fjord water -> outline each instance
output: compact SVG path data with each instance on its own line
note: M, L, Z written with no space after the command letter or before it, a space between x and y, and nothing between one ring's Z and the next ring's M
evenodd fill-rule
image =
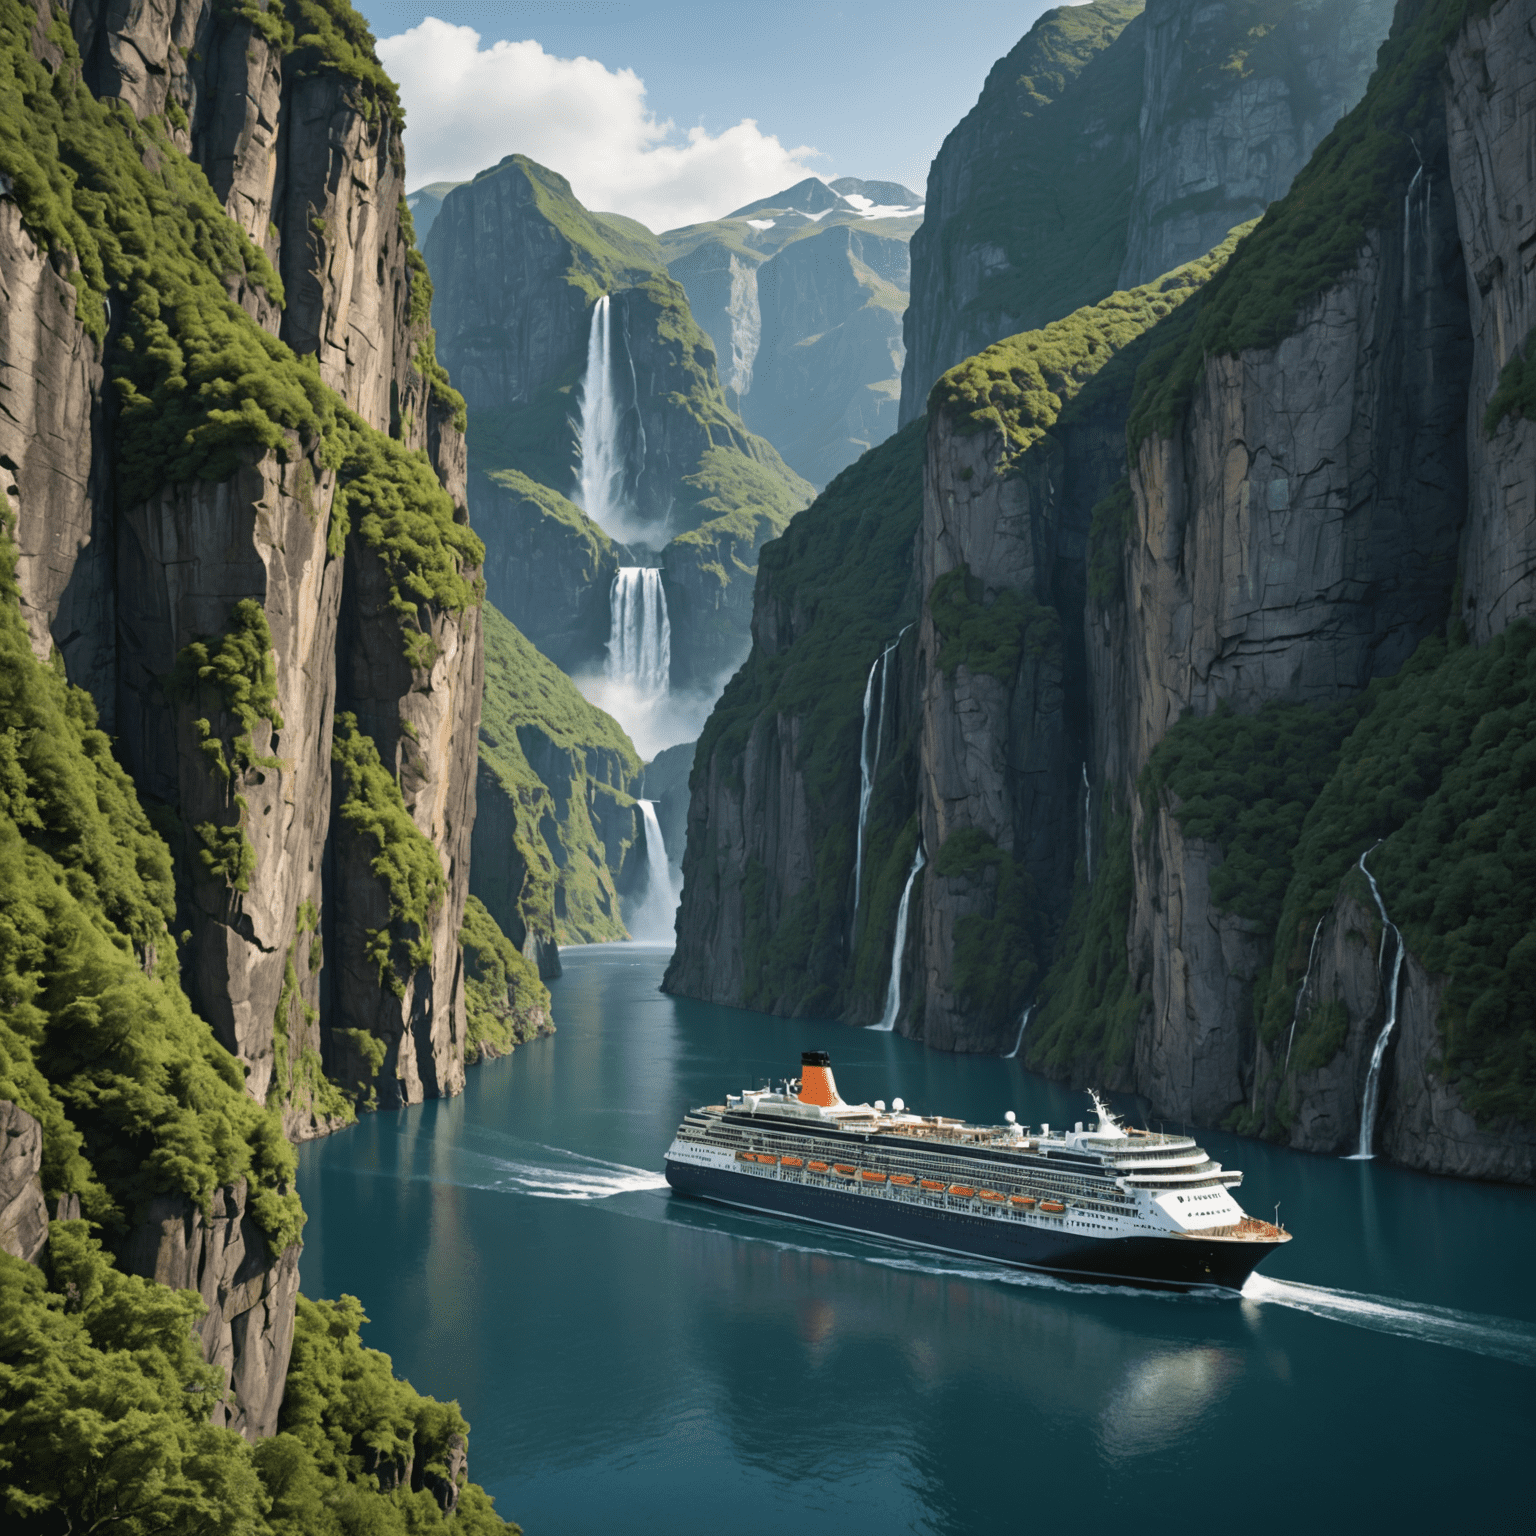
M615 945L563 951L566 974L552 985L559 1033L471 1071L464 1096L382 1115L302 1150L300 1188L310 1217L301 1274L308 1295L358 1294L372 1320L364 1333L419 1389L459 1400L472 1426L471 1473L532 1536L606 1536L613 1532L825 1533L1014 1531L1118 1517L1144 1532L1422 1529L1529 1512L1526 1464L1536 1422L1536 1192L1428 1178L1382 1164L1305 1156L1202 1130L1211 1155L1246 1172L1242 1203L1296 1232L1238 1300L1083 1287L682 1201L665 1190L661 1159L683 1109L796 1070L801 1049L830 1049L843 1094L996 1121L1010 1107L1027 1123L1086 1119L1086 1099L1025 1073L1017 1062L931 1053L894 1034L766 1017L662 996L663 948Z

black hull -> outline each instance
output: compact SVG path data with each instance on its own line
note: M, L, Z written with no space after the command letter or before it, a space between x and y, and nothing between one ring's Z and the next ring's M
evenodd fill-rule
M1053 1228L943 1210L895 1199L867 1196L842 1189L738 1173L667 1160L665 1177L678 1194L960 1255L980 1258L1081 1281L1180 1290L1216 1287L1236 1291L1277 1243L1181 1237L1092 1238Z

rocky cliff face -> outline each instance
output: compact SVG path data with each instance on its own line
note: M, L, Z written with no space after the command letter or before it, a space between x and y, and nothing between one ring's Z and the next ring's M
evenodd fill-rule
M744 409L751 426L777 445L790 464L814 485L824 485L859 454L896 430L895 382L902 363L901 321L911 280L908 242L842 225L790 244L763 265L756 276L761 325L750 394Z
M1536 534L1529 511L1536 498L1536 423L1529 410L1492 408L1502 379L1523 359L1528 370L1536 324L1536 284L1531 255L1536 234L1536 199L1531 198L1530 107L1524 92L1536 60L1536 46L1525 5L1507 4L1470 16L1447 56L1450 83L1446 95L1449 174L1468 277L1473 355L1466 428L1472 493L1463 548L1465 618L1473 637L1481 641L1505 628L1511 620L1533 615L1531 541Z
M1126 251L1116 287L1134 287L1218 244L1230 229L1261 215L1284 191L1335 122L1361 98L1392 18L1395 0L1362 0L1352 5L1303 0L1277 5L1197 5L1151 1L1144 15L1144 81L1138 165L1127 226Z
M1335 121L1359 99L1393 15L1392 0L1246 0L1214 5L1195 0L1150 0L1146 5L1100 2L1046 15L991 74L974 111L950 134L931 168L925 225L913 242L913 299L907 317L901 420L918 415L933 381L962 358L1013 332L1034 328L1117 289L1130 289L1203 254L1281 195Z
M399 110L358 17L343 6L294 22L278 6L248 12L196 0L183 5L75 5L69 14L79 54L48 30L46 6L13 64L57 79L34 154L68 152L79 200L60 215L35 200L36 174L5 178L0 206L0 367L10 388L0 447L18 551L17 582L36 657L60 656L71 680L86 688L173 853L182 981L194 1005L241 1064L250 1096L279 1108L290 1136L322 1133L353 1113L320 1065L356 1085L355 1056L388 1058L377 1099L409 1102L462 1085L464 999L459 937L467 890L482 663L476 582L480 546L466 525L462 412L433 357L424 274L403 219ZM205 1294L207 1357L232 1372L235 1424L251 1435L272 1432L292 1327L297 1248L272 1256L256 1234L238 1180L219 1192L211 1217L187 1204L145 1217L123 1245L123 1262ZM377 963L379 936L402 926L398 895L374 866L387 839L417 860L435 894L386 967ZM359 722L382 773L349 791L332 771L337 704Z
M984 353L948 374L930 397L911 698L920 716L916 782L922 850L899 1029L945 1048L1007 1050L1016 1039L1036 1069L1143 1093L1157 1111L1337 1153L1359 1140L1365 1079L1390 1008L1390 970L1363 854L1405 946L1399 1011L1385 1045L1372 1149L1419 1168L1528 1181L1536 1085L1518 1062L1529 1038L1517 949L1536 898L1517 847L1490 830L1525 812L1509 755L1533 709L1525 559L1536 403L1526 366L1530 265L1518 256L1531 202L1528 109L1511 94L1528 61L1531 4L1425 0L1403 7L1369 90L1199 297L1142 325L1108 366L1088 339L1129 293ZM717 934L680 920L679 990L707 987L692 952L719 941L736 998L792 1012L799 994L755 984L750 963L829 905L806 907L807 844L756 828L815 826L805 769L859 726L854 700L822 724L729 694L699 749L687 869L737 926ZM781 633L788 576L775 564L759 587L758 647ZM843 837L853 839L858 813L843 802ZM846 934L848 906L822 928ZM826 991L853 1018L849 992Z

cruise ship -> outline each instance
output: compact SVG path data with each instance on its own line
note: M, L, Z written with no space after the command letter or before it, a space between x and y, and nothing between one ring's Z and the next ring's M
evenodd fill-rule
M1074 1280L1184 1290L1209 1287L1237 1290L1268 1253L1291 1237L1282 1227L1246 1215L1231 1195L1243 1176L1215 1162L1190 1138L1125 1127L1093 1093L1094 1127L1020 1126L1011 1110L1000 1125L976 1125L948 1117L910 1113L901 1102L849 1105L840 1098L827 1052L802 1054L801 1076L777 1087L745 1091L686 1114L666 1155L666 1178L676 1193L935 1250L1043 1271Z

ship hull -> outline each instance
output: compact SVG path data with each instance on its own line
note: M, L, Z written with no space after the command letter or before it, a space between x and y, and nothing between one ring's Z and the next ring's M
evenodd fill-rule
M665 1174L672 1189L680 1195L950 1253L1048 1273L1072 1280L1177 1290L1220 1288L1236 1291L1277 1243L1178 1236L1086 1237L1056 1228L946 1210L842 1190L700 1166L668 1159Z

